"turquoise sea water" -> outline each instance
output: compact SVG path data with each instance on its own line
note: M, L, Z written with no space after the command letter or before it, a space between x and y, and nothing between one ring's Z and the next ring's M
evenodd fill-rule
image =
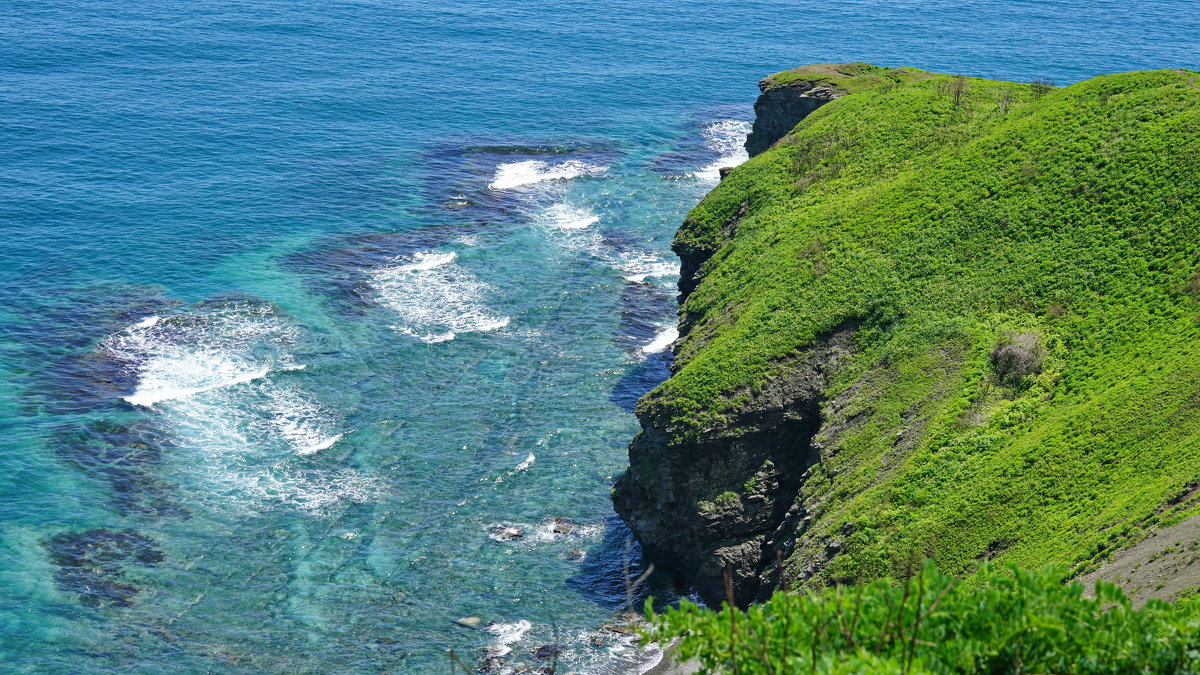
M625 603L624 574L643 569L607 499L636 426L632 402L666 375L676 269L668 244L684 213L716 182L716 167L737 163L759 76L798 64L855 60L1021 80L1045 75L1064 85L1106 71L1200 65L1200 17L1193 2L653 2L209 2L11 2L0 8L0 573L0 669L9 672L450 672L447 649L502 670L549 664L532 650L560 643L560 672L636 672L644 658L602 627ZM669 579L654 578L653 593L670 598ZM451 622L470 615L485 622L476 631ZM554 533L554 517L574 521L570 533Z

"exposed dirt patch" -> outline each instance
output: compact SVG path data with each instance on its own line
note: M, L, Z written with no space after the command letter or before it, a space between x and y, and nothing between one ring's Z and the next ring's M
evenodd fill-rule
M793 70L801 72L807 72L837 76L846 76L855 74L851 64L845 63L834 63L832 64L812 64L799 67Z
M1147 537L1114 555L1111 562L1077 579L1090 590L1097 579L1114 583L1121 587L1134 602L1135 606L1140 606L1152 598L1171 600L1177 599L1181 593L1200 586L1200 515L1178 524L1154 530Z

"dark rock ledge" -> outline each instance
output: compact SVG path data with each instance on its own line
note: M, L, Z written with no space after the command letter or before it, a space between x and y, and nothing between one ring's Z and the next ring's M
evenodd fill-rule
M798 80L784 84L777 84L768 77L758 83L761 93L754 106L755 120L744 146L751 157L762 153L789 133L801 121L818 108L846 93L823 81Z
M724 572L730 568L736 601L743 605L769 594L776 584L774 562L789 555L808 514L799 493L821 453L813 438L824 428L821 410L829 377L852 355L855 325L844 325L801 352L784 369L788 374L757 393L728 427L710 430L694 441L672 441L662 420L642 418L642 429L630 446L631 467L617 482L614 492L615 509L637 536L650 560L683 575L707 603L717 604L725 598Z

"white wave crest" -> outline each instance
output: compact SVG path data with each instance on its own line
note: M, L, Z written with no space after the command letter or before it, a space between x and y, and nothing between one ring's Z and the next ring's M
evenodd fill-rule
M486 630L496 636L496 640L488 649L489 656L496 657L503 657L512 652L512 645L520 641L532 628L532 624L526 620L520 620L515 622L501 623L494 623L487 626Z
M454 261L457 256L455 252L444 253L430 252L419 252L413 255L413 262L394 268L396 273L426 271L448 264Z
M276 432L293 450L297 455L304 456L311 455L331 447L344 437L346 433L334 431L332 421L335 417L312 399L295 388L277 386L266 389L271 416L271 422Z
M377 302L395 313L400 320L395 329L420 341L431 344L452 340L460 333L493 331L508 325L509 317L493 314L484 303L484 298L492 292L492 288L453 262L457 254L431 251L414 254L410 262L376 271L372 278Z
M517 472L529 470L528 469L533 465L536 460L535 454L531 451L523 461L516 465L510 475Z
M568 533L559 532L554 528L563 526L559 520L550 519L537 523L506 522L489 525L487 536L495 541L516 545L524 545L529 546L549 542L580 539L593 540L603 534L605 527L604 523L588 524L571 523Z
M491 190L506 190L553 180L566 180L584 176L597 176L607 171L607 167L574 160L553 164L540 160L526 160L501 164L497 168L493 181L488 185Z
M670 263L659 260L650 261L634 259L624 266L626 273L623 278L629 282L642 283L648 278L655 277L669 277L678 276L680 269L678 263Z
M350 468L311 468L305 463L293 464L288 457L313 453L330 446L344 435L330 430L337 420L333 415L321 416L316 407L295 391L276 392L277 385L265 381L244 391L225 390L172 403L161 420L170 432L175 448L169 459L172 472L195 489L195 499L210 505L214 511L231 510L246 514L287 506L313 516L327 516L346 504L372 502L385 492L383 484L376 478Z
M248 383L267 376L271 370L267 367L247 369L246 364L219 354L192 354L191 358L157 359L150 362L142 371L140 384L133 394L123 397L131 405L150 408L161 402L185 398L216 389ZM178 384L181 380L189 384L185 386Z
M679 337L679 332L677 327L673 325L662 328L657 334L652 341L641 347L641 351L646 354L660 353L668 349Z
M697 178L707 182L718 182L720 178L720 169L739 165L747 160L749 156L744 147L745 140L751 129L751 123L743 120L726 119L712 122L705 125L701 132L706 147L719 155L717 160L701 168L695 174Z
M582 207L574 207L561 202L550 207L540 214L539 221L556 228L566 230L576 230L586 228L599 222L600 218L589 209Z
M163 469L192 488L193 505L218 510L231 508L241 513L286 505L313 515L324 515L335 506L371 500L383 491L377 479L349 469L313 469L308 462L289 467L289 460L298 455L311 455L331 447L344 437L339 416L295 384L277 377L279 373L304 369L291 354L299 340L299 327L269 305L233 302L225 305L203 304L189 313L144 319L104 341L102 349L137 373L137 389L124 400L153 412L155 422L171 441Z
M249 305L233 305L203 316L148 317L103 342L102 350L138 373L134 392L122 398L132 405L149 408L163 402L182 399L213 390L245 384L265 377L272 371L302 368L284 348L295 329L274 316L269 308Z
M490 623L484 628L497 638L487 647L490 671L502 675L512 675L529 672L530 665L526 660L515 655L538 644L556 650L556 660L561 672L584 673L647 673L663 660L663 652L658 644L639 645L637 631L617 630L608 626L592 630L582 630L561 634L556 627L544 624L532 624L524 619L501 623Z

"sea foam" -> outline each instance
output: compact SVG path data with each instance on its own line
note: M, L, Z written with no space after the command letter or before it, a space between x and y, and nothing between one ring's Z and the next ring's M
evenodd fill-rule
M373 501L385 492L383 484L373 476L354 469L337 467L313 467L310 460L296 455L312 455L333 445L345 435L337 431L338 417L317 407L300 392L265 380L241 389L217 390L212 393L174 402L160 413L159 421L172 438L173 448L167 467L178 479L194 488L193 501L215 512L228 511L249 515L286 506L313 516L335 515L345 505Z
M501 164L497 168L493 180L488 187L493 190L507 190L553 180L565 180L585 176L596 176L607 172L607 167L575 160L571 160L554 164L540 160L526 160Z
M266 377L271 371L303 368L289 353L276 347L294 330L260 307L251 305L232 305L203 316L148 317L104 341L102 347L109 355L138 373L135 391L122 399L138 407L151 407L163 402L182 399L213 390L245 384Z
M653 340L647 344L641 347L641 351L646 354L652 354L664 352L679 338L679 332L677 327L672 325L661 329L655 336Z
M532 628L532 624L525 619L513 622L501 623L494 623L486 627L486 630L496 636L496 640L488 649L489 656L496 657L503 657L512 652L512 645L520 641Z
M539 221L549 226L564 230L575 230L587 228L599 222L600 218L589 209L582 207L571 206L561 202L550 207L540 214Z
M137 374L136 389L123 399L154 414L154 421L171 443L165 469L183 483L193 486L193 506L249 512L286 505L313 515L323 515L340 505L371 500L382 491L379 482L369 476L350 469L313 469L306 459L297 467L289 466L289 457L312 455L335 445L345 436L340 417L295 383L281 379L282 373L304 369L291 354L300 340L299 326L263 302L204 303L188 312L145 318L104 341L101 348Z
M727 119L712 122L704 126L701 132L706 148L719 154L717 160L701 168L695 173L696 177L706 182L718 182L720 178L720 169L739 165L750 158L744 147L744 142L751 129L751 123L747 121Z
M331 447L344 437L346 433L335 430L331 421L334 415L327 411L314 400L296 388L285 386L269 387L265 392L269 401L270 419L275 431L297 455L304 456L311 455Z
M678 276L680 267L677 263L669 263L657 259L651 260L635 258L624 265L622 270L626 272L622 277L629 282L642 283L652 277L667 277Z
M452 340L460 333L493 331L508 325L510 318L493 313L483 302L493 289L454 262L457 256L452 252L425 251L414 254L408 262L378 270L371 276L377 302L395 313L399 320L395 329L420 341L431 344Z

